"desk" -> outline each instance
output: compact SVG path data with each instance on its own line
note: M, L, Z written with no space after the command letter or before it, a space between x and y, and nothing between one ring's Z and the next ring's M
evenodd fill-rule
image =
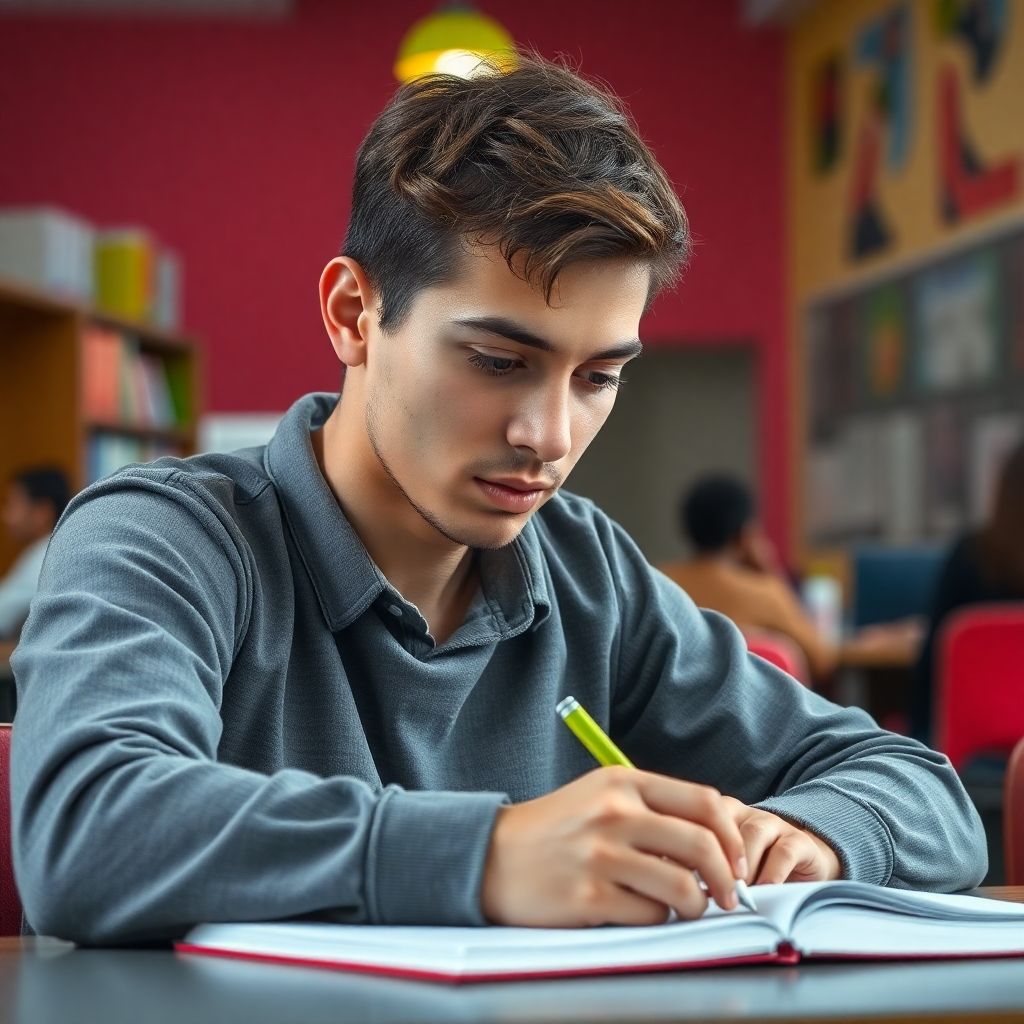
M911 619L898 622L865 627L842 642L839 651L839 668L870 669L910 669L916 664L924 637L924 624L922 620Z
M895 622L865 627L843 641L840 646L838 670L826 693L840 704L863 707L885 728L906 731L913 673L924 637L925 623L919 619L908 619Z
M658 974L453 987L303 968L179 955L163 950L83 950L49 939L0 940L0 1024L122 1024L233 1024L276 1024L438 1022L500 1022L506 1024L716 1021L885 1021L912 1015L915 1024L957 1017L974 1021L1024 1021L1024 960L931 961L726 968ZM985 892L1024 902L1024 887Z

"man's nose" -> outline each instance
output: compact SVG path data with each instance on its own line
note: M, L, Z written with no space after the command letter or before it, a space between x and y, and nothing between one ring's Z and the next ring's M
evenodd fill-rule
M528 448L542 463L556 463L570 453L572 444L570 383L557 383L536 392L522 402L509 424L507 434L508 442L515 448Z

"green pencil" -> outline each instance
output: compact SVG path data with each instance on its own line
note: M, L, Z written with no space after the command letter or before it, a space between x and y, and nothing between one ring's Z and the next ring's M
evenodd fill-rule
M557 713L581 743L602 766L618 765L631 768L635 767L625 754L619 749L601 727L574 697L568 695L556 705ZM757 908L744 880L736 879L736 894L738 902L750 910L756 912Z

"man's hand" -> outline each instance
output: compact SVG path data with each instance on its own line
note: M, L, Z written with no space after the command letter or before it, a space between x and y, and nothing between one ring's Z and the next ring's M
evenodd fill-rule
M758 523L750 523L742 530L739 542L739 560L742 565L756 572L780 577L784 577L781 560L774 544Z
M769 812L750 807L731 797L722 797L744 840L749 871L744 880L751 884L761 884L833 880L841 877L841 865L837 854L824 840L778 816Z
M671 908L682 918L697 918L705 911L708 901L693 872L698 872L717 903L727 909L735 906L735 880L748 874L743 837L724 797L711 788L635 769L611 767L596 770L540 798L500 809L486 860L481 897L483 913L490 922L506 925L572 927L606 924L652 924L663 922Z

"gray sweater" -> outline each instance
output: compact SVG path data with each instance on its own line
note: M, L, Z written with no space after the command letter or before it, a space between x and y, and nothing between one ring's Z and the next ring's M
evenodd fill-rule
M317 394L296 402L267 447L128 469L88 489L72 503L53 536L35 603L13 663L20 696L12 759L13 839L16 876L29 922L37 931L97 943L175 937L197 921L319 916L352 923L479 923L482 870L497 807L552 791L594 766L554 712L559 699L573 693L640 767L703 783L799 822L838 850L846 877L883 885L954 890L978 884L987 866L981 823L945 758L911 740L880 731L863 711L836 707L747 652L742 636L724 617L698 610L682 591L650 567L628 536L588 501L563 493L543 507L510 547L480 554L482 589L460 629L437 647L420 613L392 588L369 557L318 470L308 433L330 413L335 397Z

